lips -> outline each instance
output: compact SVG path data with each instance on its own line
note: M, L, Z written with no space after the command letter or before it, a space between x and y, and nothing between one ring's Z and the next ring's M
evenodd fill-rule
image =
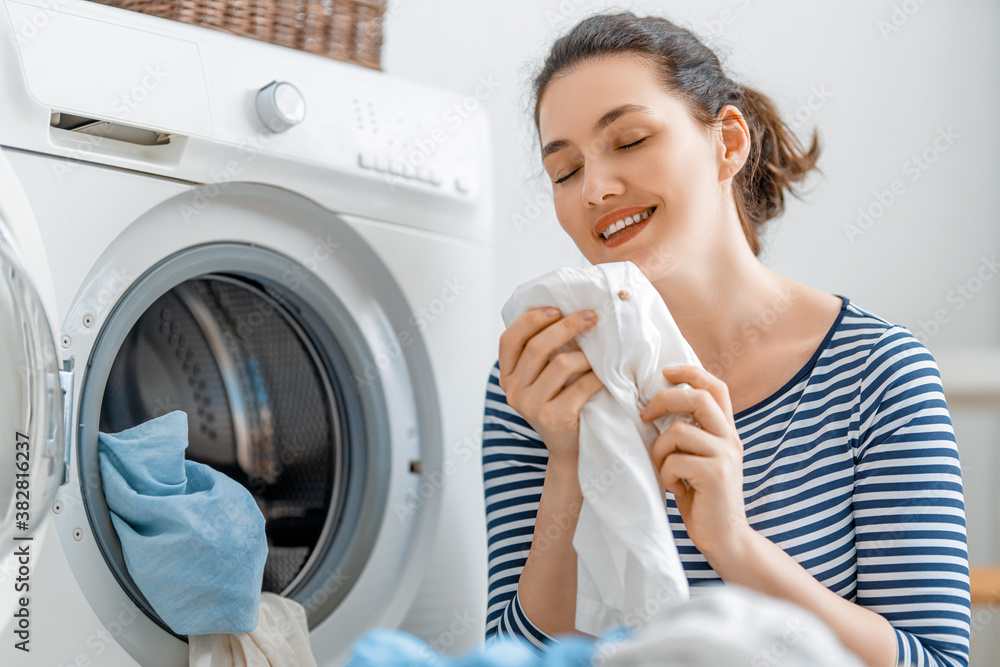
M644 221L655 211L656 206L634 206L615 210L601 217L594 228L595 234L604 240L634 224Z

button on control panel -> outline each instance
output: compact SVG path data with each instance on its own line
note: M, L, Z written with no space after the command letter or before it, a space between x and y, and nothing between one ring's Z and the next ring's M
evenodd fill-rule
M440 170L424 165L416 166L399 157L370 151L359 151L358 156L358 164L361 168L388 174L409 180L416 181L435 186L440 186L445 182ZM458 191L464 194L468 188L467 183L464 188Z

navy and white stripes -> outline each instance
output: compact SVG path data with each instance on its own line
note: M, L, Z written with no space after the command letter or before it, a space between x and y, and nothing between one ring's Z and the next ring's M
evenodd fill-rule
M843 297L842 312L815 354L794 378L767 399L733 416L744 447L744 497L750 525L782 548L830 590L884 616L896 630L900 665L968 665L970 622L968 565L962 484L955 438L936 363L925 347L906 328L892 324ZM540 647L553 640L533 625L520 608L516 595L518 580L530 548L548 453L535 431L507 405L495 365L487 387L484 423L483 459L489 550L489 595L486 637L514 636ZM672 497L667 495L667 512L691 586L720 581L689 538Z

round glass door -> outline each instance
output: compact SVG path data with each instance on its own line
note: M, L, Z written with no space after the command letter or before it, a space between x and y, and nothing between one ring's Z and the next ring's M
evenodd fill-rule
M46 515L56 490L64 477L63 402L53 335L36 290L19 260L9 233L0 219L0 382L4 388L0 398L0 556L5 556L17 550L19 540L31 537Z

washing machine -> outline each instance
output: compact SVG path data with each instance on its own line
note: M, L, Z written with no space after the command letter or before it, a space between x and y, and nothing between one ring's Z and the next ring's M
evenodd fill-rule
M188 414L188 458L213 466L247 487L266 518L269 551L262 587L302 602L308 614L312 647L320 665L342 664L354 639L373 627L402 628L446 652L461 652L481 642L486 608L485 532L480 465L482 390L496 351L492 333L490 136L485 114L461 94L433 89L355 65L80 0L4 0L0 5L0 304L9 315L0 324L4 471L15 470L14 448L32 433L30 528L9 544L0 572L1 664L170 666L187 664L187 638L170 632L129 576L104 498L96 455L98 432L117 432L177 409Z

